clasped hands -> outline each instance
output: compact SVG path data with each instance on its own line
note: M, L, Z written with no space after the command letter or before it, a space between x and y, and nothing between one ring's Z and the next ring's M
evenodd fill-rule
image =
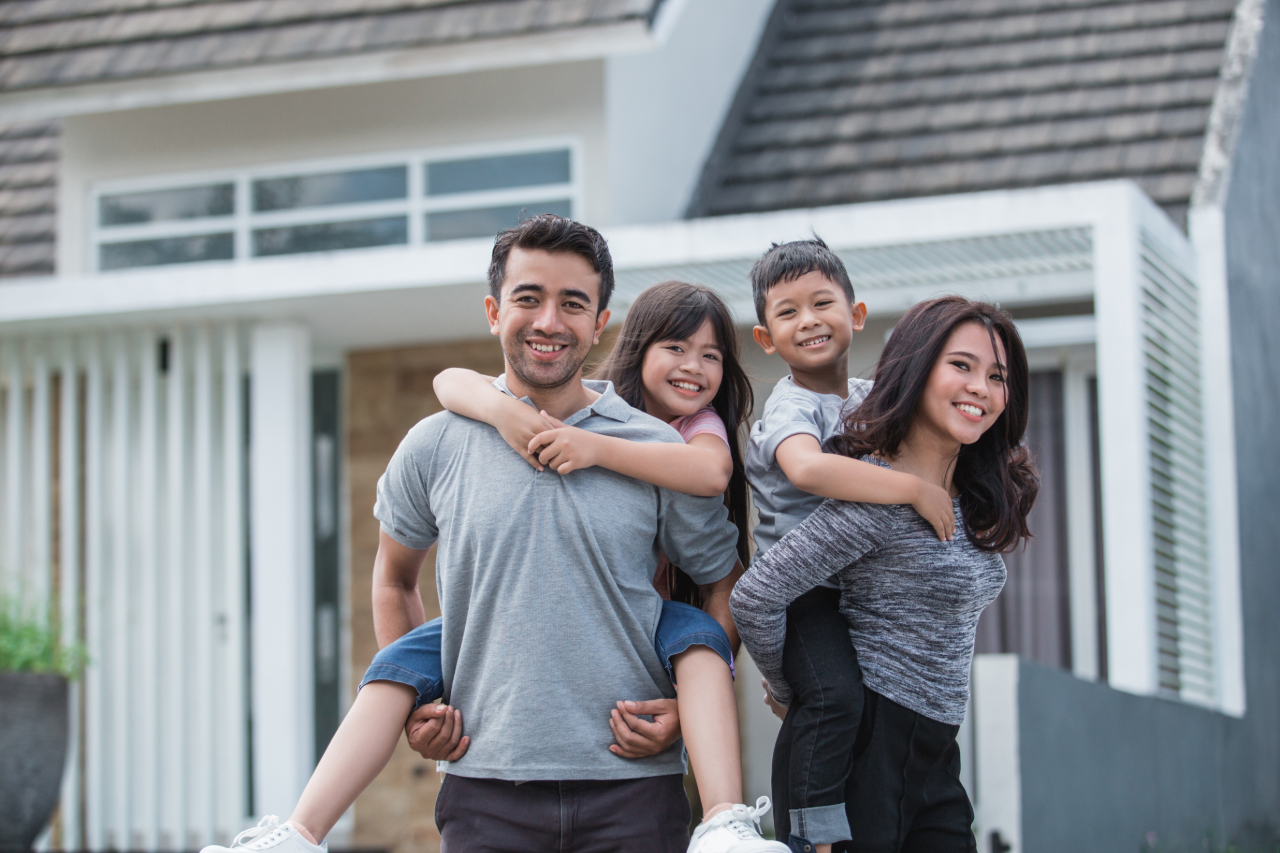
M616 741L607 748L616 755L633 759L655 755L667 749L681 735L676 699L658 699L645 701L619 701L610 714L610 726ZM411 714L405 728L410 747L426 759L455 761L466 753L471 740L464 734L461 710L442 704L423 705ZM652 722L645 720L644 716L652 717Z

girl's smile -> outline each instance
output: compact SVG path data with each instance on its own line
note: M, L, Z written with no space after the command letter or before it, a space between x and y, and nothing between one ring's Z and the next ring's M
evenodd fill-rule
M667 422L693 413L710 404L719 388L723 375L722 352L711 322L707 319L689 339L678 341L658 341L652 344L645 353L641 369L642 392L647 412Z

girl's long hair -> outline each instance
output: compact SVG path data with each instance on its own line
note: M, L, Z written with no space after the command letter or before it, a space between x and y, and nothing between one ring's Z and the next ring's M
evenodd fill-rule
M896 324L876 367L874 386L862 404L846 417L842 433L831 440L832 450L854 458L870 454L886 459L894 458L911 428L918 404L937 361L951 333L963 323L975 322L983 325L991 337L993 350L1000 353L995 341L999 338L1005 354L1005 409L993 424L975 443L961 446L952 478L958 490L967 536L978 549L991 552L1008 551L1031 537L1026 520L1039 490L1039 474L1023 441L1028 418L1029 372L1024 346L1010 315L997 307L951 295L916 304Z
M617 393L631 406L645 411L642 380L642 364L649 347L661 341L684 340L692 337L705 322L710 321L721 353L724 375L711 405L727 427L733 471L725 497L730 519L739 530L737 551L744 566L749 563L748 490L740 444L740 433L754 407L752 386L740 363L740 349L731 314L722 300L706 286L676 281L668 281L651 287L642 292L632 304L612 351L592 373L592 378L611 381ZM688 576L677 570L672 572L671 599L700 605L697 588Z

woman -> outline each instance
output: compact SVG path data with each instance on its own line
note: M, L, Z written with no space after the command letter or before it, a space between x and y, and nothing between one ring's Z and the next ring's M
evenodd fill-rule
M909 507L827 501L756 563L735 589L731 602L741 637L764 676L773 702L786 707L791 697L783 655L787 605L829 576L839 574L841 604L862 669L866 703L856 743L847 744L846 809L853 840L841 847L851 851L974 851L972 806L959 780L960 758L955 736L964 715L977 620L1003 586L1006 571L998 552L1010 549L1031 536L1025 521L1038 489L1038 477L1022 442L1027 420L1028 372L1025 352L1010 315L990 305L948 296L916 305L897 324L877 366L874 389L846 420L843 434L832 440L831 450L919 476L952 494L957 528L965 533L946 543ZM807 853L814 848L807 840L792 836L791 849ZM784 724L779 750L790 744ZM777 812L781 825L788 805L781 803Z

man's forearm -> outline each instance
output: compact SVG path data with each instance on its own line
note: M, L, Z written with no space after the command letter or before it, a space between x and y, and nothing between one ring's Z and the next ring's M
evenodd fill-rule
M427 551L412 549L400 544L385 532L381 530L373 574L372 598L375 636L380 648L384 647L425 622L425 614L418 587L418 576Z

